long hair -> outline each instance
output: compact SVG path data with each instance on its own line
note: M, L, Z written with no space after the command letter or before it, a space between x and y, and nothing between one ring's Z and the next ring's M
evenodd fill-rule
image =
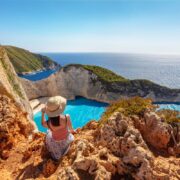
M59 118L61 117L57 116L55 117L49 117L48 121L51 122L52 125L55 126L59 126L60 124Z

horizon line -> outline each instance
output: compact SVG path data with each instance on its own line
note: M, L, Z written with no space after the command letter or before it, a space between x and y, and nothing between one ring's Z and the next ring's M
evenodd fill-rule
M25 47L21 47L14 45L0 44L0 46L10 46L19 48L27 50L33 53L41 53L39 54L44 53L64 53L65 55L65 53L69 54L67 53L75 54L82 53L86 54L90 53L105 54L121 54L136 55L144 55L159 56L180 56L180 53L169 53L171 52L167 53L161 52L160 53L154 52L155 53L151 52L130 52L114 51L37 51L29 50L29 49Z
M76 54L80 53L89 54L87 53L92 54L90 53L94 54L92 53L103 54L122 54L137 55L152 55L156 56L160 55L175 56L180 56L180 52L179 54L177 53L154 53L138 52L127 52L111 51L105 51L107 52L103 51L32 51L30 52L37 53L61 53L66 54L64 53L69 54Z

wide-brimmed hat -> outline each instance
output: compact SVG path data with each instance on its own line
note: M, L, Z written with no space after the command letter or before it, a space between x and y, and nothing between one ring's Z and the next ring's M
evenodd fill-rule
M47 102L45 108L45 113L50 117L55 117L60 115L58 114L61 114L64 110L66 106L67 101L64 97L58 96L53 96L55 97L50 97Z

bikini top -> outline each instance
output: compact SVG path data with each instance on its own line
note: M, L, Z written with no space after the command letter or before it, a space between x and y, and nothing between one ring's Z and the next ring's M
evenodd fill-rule
M69 133L67 122L67 117L65 114L66 121L66 125L64 127L56 129L53 129L52 126L51 122L48 120L47 123L49 129L51 130L52 134L52 138L57 141L61 140L65 140L67 137ZM60 116L59 117L60 119Z

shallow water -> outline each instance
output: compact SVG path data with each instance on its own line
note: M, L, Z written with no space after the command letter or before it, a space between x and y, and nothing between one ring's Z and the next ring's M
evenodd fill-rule
M159 108L157 109L166 109L175 110L180 112L180 104L159 104Z
M79 97L74 100L68 100L68 101L64 114L70 114L70 115L74 129L81 127L82 127L88 122L91 120L96 120L96 121L100 119L102 115L105 111L108 104L95 101L86 99L86 98ZM41 112L39 112L34 115L34 120L36 123L40 132L45 132L48 130L42 126L41 123ZM180 111L180 104L159 104L159 109L170 109ZM47 119L47 116L46 117Z

